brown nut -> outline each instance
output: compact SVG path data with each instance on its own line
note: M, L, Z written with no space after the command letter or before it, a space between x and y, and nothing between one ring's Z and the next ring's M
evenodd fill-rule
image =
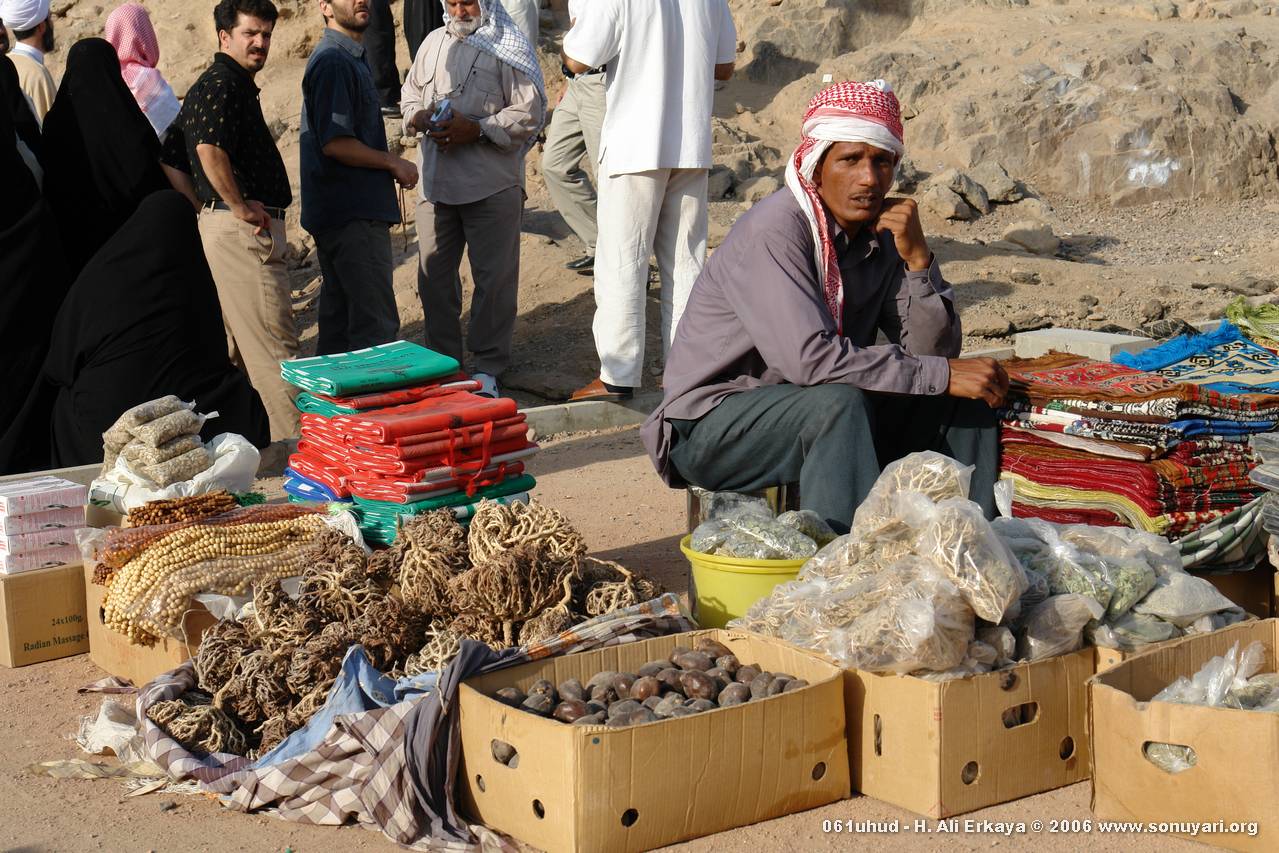
M507 766L511 766L512 760L516 758L517 754L516 750L511 744L498 740L491 741L491 752L494 759L499 763Z
M558 686L557 691L561 701L586 701L589 694L579 680L574 678L566 680Z
M670 718L675 718L695 715L700 712L683 705L681 705L672 709L668 716Z
M685 707L700 713L705 711L712 710L718 707L715 702L705 699L698 698L689 700L684 703Z
M763 672L750 681L750 686L752 697L756 699L763 698L769 694L767 692L774 678L773 674L768 672Z
M774 678L783 678L794 681L795 677L787 673L780 673L774 673Z
M612 680L611 684L616 694L620 697L624 697L628 695L636 679L635 675L628 673L620 673Z
M648 697L642 701L642 705L654 711L661 703L664 697L658 695L654 695Z
M631 687L629 694L630 698L643 702L649 698L661 694L662 683L656 677L650 676L645 676L635 680Z
M794 679L786 676L775 676L767 688L766 696L780 695L785 689Z
M673 664L678 656L691 651L691 649L685 646L677 645L672 650L667 660Z
M542 679L533 683L530 687L528 691L530 695L535 694L544 694L555 698L555 686L548 680Z
M614 701L618 698L616 692L610 684L598 684L591 690L590 697L591 701L598 702L606 705Z
M644 664L637 672L638 677L656 676L664 669L670 667L670 662L663 660L655 660Z
M613 679L618 673L615 671L603 671L591 677L588 681L585 686L588 692L593 691L595 687L602 684L606 685L610 684Z
M553 718L562 722L571 723L583 716L588 716L587 706L586 703L579 700L568 700L560 703L555 707L552 713Z
M661 672L657 677L666 690L683 693L683 687L680 679L681 671L673 667L669 667Z
M527 697L522 691L514 687L505 687L496 691L495 698L507 705L518 708L524 701Z
M619 716L630 713L642 707L640 703L631 699L624 699L610 705L606 716L611 720Z
M607 703L591 700L586 703L588 714L606 714L607 710Z
M735 676L741 665L737 657L731 653L720 657L715 660L716 667L722 669L730 674Z
M672 660L680 669L687 671L704 671L713 667L714 659L705 652L691 651L678 656Z
M715 680L703 672L690 671L682 673L681 682L684 688L684 694L691 699L700 699L713 700L718 695L719 687Z
M809 682L803 679L795 679L788 682L782 692L791 692L800 688L809 686Z
M542 716L549 716L555 704L549 695L542 693L536 693L527 697L521 706L522 709Z
M696 644L696 650L706 653L713 658L717 658L732 654L732 651L724 644L709 637L701 637Z
M641 707L641 708L626 715L626 719L629 725L637 725L652 722L656 722L659 718L648 708Z
M721 707L728 707L745 703L750 701L751 697L751 691L749 685L738 683L734 683L723 689L718 696L718 702Z
M734 682L732 676L726 671L718 667L715 667L706 671L706 675L714 679L721 690Z
M761 671L758 666L752 664L746 665L740 667L735 675L735 679L740 683L749 684L753 679L759 675Z
M606 717L604 713L597 713L580 717L572 723L575 725L599 725L605 723Z
M667 717L671 716L674 709L683 706L684 698L681 694L672 692L663 697L658 704L653 710L658 717Z

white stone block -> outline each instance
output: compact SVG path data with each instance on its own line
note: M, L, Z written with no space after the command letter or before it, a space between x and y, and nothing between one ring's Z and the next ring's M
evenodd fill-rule
M1054 351L1069 353L1107 362L1120 352L1137 353L1153 346L1157 343L1148 337L1076 329L1052 328L1020 333L1014 337L1014 351L1019 358L1032 358Z

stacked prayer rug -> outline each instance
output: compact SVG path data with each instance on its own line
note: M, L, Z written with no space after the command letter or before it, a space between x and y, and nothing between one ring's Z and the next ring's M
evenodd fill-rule
M488 399L473 393L480 385L459 373L457 361L404 341L359 351L284 362L281 376L305 391L295 401L301 413L301 438L286 471L285 489L292 499L354 502L366 540L387 545L395 538L401 516L450 507L461 520L469 519L479 499L526 500L536 481L524 472L524 464L539 448L528 440L526 419L511 398Z

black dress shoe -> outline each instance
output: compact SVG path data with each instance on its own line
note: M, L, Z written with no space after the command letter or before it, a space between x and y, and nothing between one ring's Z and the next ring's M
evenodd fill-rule
M586 274L593 271L595 257L588 254L565 264L566 269L577 272L580 274Z

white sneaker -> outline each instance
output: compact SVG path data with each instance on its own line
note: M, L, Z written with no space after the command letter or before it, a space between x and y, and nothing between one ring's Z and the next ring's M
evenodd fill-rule
M497 380L494 376L486 373L476 373L471 376L473 381L480 383L481 387L473 393L479 396L495 399L499 397L499 392Z

